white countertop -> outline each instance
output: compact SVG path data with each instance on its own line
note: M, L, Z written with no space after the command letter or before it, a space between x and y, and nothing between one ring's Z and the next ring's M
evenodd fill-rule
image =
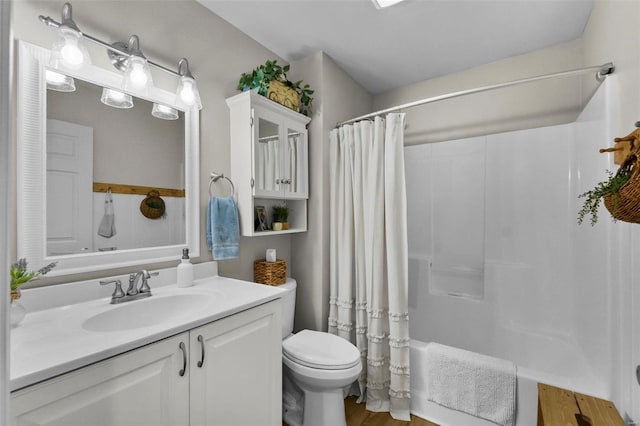
M216 276L197 279L192 287L180 288L170 285L155 288L151 279L152 297L111 306L109 297L92 300L30 312L19 326L11 330L10 391L16 390L107 358L191 329L279 298L285 291L274 287ZM132 318L130 327L126 326L116 331L92 331L85 321L102 313L128 305L127 309L135 309L135 304L156 298L169 298L175 295L191 295L214 298L214 302L200 305L171 318L171 321L139 325Z

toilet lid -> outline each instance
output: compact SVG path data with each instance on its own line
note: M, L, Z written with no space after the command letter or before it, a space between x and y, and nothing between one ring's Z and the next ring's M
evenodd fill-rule
M360 352L353 344L342 338L328 333L309 330L303 330L288 338L283 343L283 353L290 359L298 363L312 368L327 369L346 369L357 365L360 361Z

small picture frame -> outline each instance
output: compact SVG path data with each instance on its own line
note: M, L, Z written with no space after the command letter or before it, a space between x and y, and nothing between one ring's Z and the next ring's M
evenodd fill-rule
M265 231L269 230L267 218L266 210L264 206L255 206L255 210L256 216L254 223L255 227L255 231Z

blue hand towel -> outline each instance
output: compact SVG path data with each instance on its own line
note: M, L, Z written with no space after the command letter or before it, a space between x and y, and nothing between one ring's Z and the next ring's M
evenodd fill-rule
M212 251L214 260L219 260L230 259L239 257L239 237L240 239L238 212L234 198L232 196L223 198L217 197L211 197L207 210L207 248Z

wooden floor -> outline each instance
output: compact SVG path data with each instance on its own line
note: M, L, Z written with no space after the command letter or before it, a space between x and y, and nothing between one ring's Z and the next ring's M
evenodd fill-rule
M375 413L366 410L364 403L360 404L356 404L356 397L348 397L345 401L345 413L347 424L347 426L439 426L421 418L411 415L411 421L401 421L393 419L388 413ZM282 426L286 426L284 422Z

